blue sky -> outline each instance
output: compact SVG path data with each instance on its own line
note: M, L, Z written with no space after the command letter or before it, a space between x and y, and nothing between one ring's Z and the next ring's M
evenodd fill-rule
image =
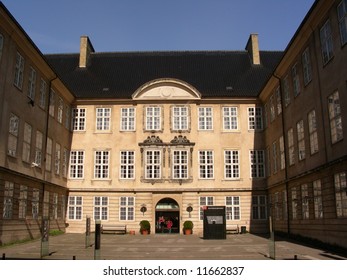
M250 33L259 33L260 50L284 50L315 0L98 0L1 0L43 53L77 53L79 49L79 39L81 35L89 35L96 52L129 51L191 50L243 50L248 39Z

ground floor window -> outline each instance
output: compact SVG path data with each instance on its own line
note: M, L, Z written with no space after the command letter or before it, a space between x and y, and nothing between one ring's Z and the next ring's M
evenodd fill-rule
M12 182L5 181L4 199L3 218L6 219L12 219L13 211L13 201L14 187L14 183Z
M135 209L134 210L135 204L135 198L133 197L120 197L120 207L119 211L120 215L120 220L124 221L125 220L131 220L131 221L135 219L134 215Z
M69 207L68 218L71 220L81 220L82 218L82 197L80 196L72 196L70 197L69 198Z
M240 197L238 196L230 196L226 197L226 220L240 220Z
M213 206L214 202L214 198L209 196L207 197L200 197L199 202L200 208L200 212L199 214L200 220L203 220L204 216L204 207L207 206Z
M19 203L19 211L18 215L19 219L25 219L26 215L27 207L27 186L22 185L20 186Z
M252 196L252 219L257 220L262 220L267 219L266 200L266 196L264 195L255 195L257 196Z
M313 187L314 201L314 205L315 219L322 219L323 217L323 212L322 195L321 184L321 180L317 180L313 182Z
M335 188L336 208L337 217L346 217L347 215L347 191L346 176L346 172L340 172L342 173L335 174L334 179Z
M94 197L94 220L108 220L108 197Z

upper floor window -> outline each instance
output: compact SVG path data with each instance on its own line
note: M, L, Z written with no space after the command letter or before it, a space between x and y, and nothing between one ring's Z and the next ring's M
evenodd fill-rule
M82 179L84 176L84 151L71 151L70 154L70 178L73 179Z
M265 158L264 151L262 150L253 150L251 151L250 152L250 162L251 178L263 178L265 175Z
M301 90L300 81L299 77L297 64L295 64L292 68L292 75L293 87L294 95L295 97L299 95Z
M330 123L331 139L332 143L335 143L340 140L343 139L343 132L342 123L341 110L339 96L339 94L340 93L336 92L334 93L328 97L328 106Z
M133 151L121 151L120 154L120 178L123 179L134 179L135 177L135 152Z
M25 61L23 57L20 53L17 52L16 59L15 70L14 85L20 89L22 89L24 72L24 65Z
M43 136L42 132L41 132L37 130L36 133L35 151L35 162L39 168L40 166L41 168L42 160L42 156L43 140Z
M213 151L209 150L205 150L207 151L199 151L199 178L202 179L212 179L214 176L214 162Z
M337 8L338 12L338 18L340 30L341 44L343 45L347 43L347 0L342 0L344 1L341 1Z
M223 107L223 129L226 130L237 130L238 128L238 108L236 107Z
M28 87L28 91L27 95L29 98L29 99L33 100L35 99L36 81L36 72L31 66L30 68L29 74Z
M60 174L61 158L61 145L58 143L56 143L55 148L55 157L54 164L55 174L58 175Z
M295 164L295 152L294 141L293 128L289 129L287 134L288 142L288 148L289 164L290 166Z
M84 108L74 108L72 114L72 119L73 123L72 126L74 131L84 131L86 128L86 109Z
M19 117L14 114L11 114L10 119L9 126L8 145L8 155L15 157L17 154L17 147L19 128Z
M312 79L312 69L310 55L309 48L306 48L302 55L302 63L303 69L304 85L306 86Z
M332 58L333 56L333 41L331 27L330 22L328 19L325 24L323 26L320 31L321 50L322 52L323 64L327 64Z
M121 108L121 131L135 131L135 108L129 107L131 108Z
M189 130L189 107L183 106L173 106L172 109L171 113L172 115L172 130L175 131L185 131Z
M282 112L282 102L281 93L280 86L278 86L275 91L276 98L277 108L277 115L280 115Z
M239 163L240 165L239 158L239 151L233 150L228 150L224 151L224 175L225 179L238 179L240 176L240 168Z
M39 106L43 109L45 109L46 105L46 100L47 96L46 98L47 92L47 85L46 81L41 78L40 83L40 91Z
M309 136L310 138L310 149L311 155L317 153L318 151L318 140L317 125L316 114L315 110L312 110L308 115Z
M54 90L52 89L51 89L49 97L49 115L53 117L55 116L55 95L56 95Z
M291 99L290 101L290 92L289 87L288 76L286 76L283 80L282 82L284 99L284 105L287 107L290 103Z
M162 157L161 150L146 150L145 153L145 179L161 179L162 173Z
M64 103L63 99L60 97L58 97L58 101L57 116L57 121L62 124L63 120Z
M162 108L160 107L146 107L145 110L145 130L154 131L158 131L162 130Z
M95 151L94 160L94 178L97 179L107 179L109 176L109 167L110 151Z
M2 34L0 34L0 60L1 60L3 48L4 42L4 38Z
M212 107L199 107L199 112L198 110L199 116L199 121L198 119L199 125L199 130L212 130L213 128L213 111Z
M31 156L31 145L32 131L32 127L30 124L26 123L24 125L24 136L23 141L22 160L27 163L30 162Z
M173 179L188 179L188 161L189 163L188 156L188 151L186 150L173 150L173 154L172 155L173 159L172 164L172 175Z
M297 132L298 150L298 159L301 160L305 159L306 155L305 150L305 143L304 128L304 124L303 120L300 120L297 124Z
M101 131L106 131L110 130L111 114L111 108L97 108L96 111L96 130Z
M262 112L262 108L260 107L251 107L249 108L248 109L248 122L249 130L261 130L263 129Z

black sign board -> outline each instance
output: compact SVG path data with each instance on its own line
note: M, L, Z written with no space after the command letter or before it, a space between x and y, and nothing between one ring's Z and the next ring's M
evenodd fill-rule
M203 209L204 211L204 222L203 220L204 230L203 228L204 239L226 239L226 225L225 206L207 206Z

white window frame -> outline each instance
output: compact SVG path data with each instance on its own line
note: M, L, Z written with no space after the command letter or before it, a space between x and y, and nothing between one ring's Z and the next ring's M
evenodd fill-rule
M43 109L47 108L46 107L47 89L47 85L46 81L42 78L41 77L40 84L40 91L39 106Z
M85 151L81 150L73 150L71 151L70 152L70 157L69 174L69 178L72 179L83 179L84 177L84 165Z
M162 108L159 106L149 106L145 107L145 130L148 131L161 131L162 129Z
M134 221L135 219L135 197L125 197L125 196L119 198L119 220L122 221Z
M61 125L63 122L63 115L64 107L64 103L63 99L59 96L58 97L58 101L57 116L57 120Z
M322 219L324 216L323 208L322 191L321 180L319 179L320 180L315 180L313 183L313 196L315 219Z
M248 107L248 130L252 130L259 131L263 130L263 125L262 108L260 107Z
M239 179L240 177L240 152L237 150L224 150L224 179L227 180L232 180Z
M213 206L214 204L214 197L212 196L203 196L199 197L199 220L201 221L203 220L204 212L204 207L209 206Z
M188 106L172 106L171 109L171 130L174 131L189 131L189 127L190 111Z
M24 70L25 60L23 56L18 52L17 51L16 58L15 69L14 84L17 88L21 90L23 85Z
M225 197L226 213L226 219L227 221L236 220L241 220L241 203L240 196L227 196Z
M20 189L18 205L18 218L21 219L25 219L27 214L27 207L28 191L28 187L24 185L20 185Z
M334 174L335 195L336 203L336 214L338 218L345 217L347 217L347 193L346 172L342 172Z
M213 130L213 108L211 107L199 107L198 110L198 115L199 113L198 120L199 130L206 130L210 131Z
M85 108L73 108L72 111L72 127L73 131L85 131L86 129L86 119L87 109Z
M109 173L110 165L109 167L110 161L110 151L106 150L98 150L94 151L94 179L100 180L105 179L109 179Z
M223 130L226 131L237 131L239 126L238 125L238 107L234 106L229 106L225 107L222 107L223 125Z
M36 132L35 153L35 162L39 168L42 164L42 158L43 140L43 134L38 129Z
M95 222L96 220L107 221L109 218L109 198L106 196L95 196L93 199L93 215Z
M79 221L83 219L83 197L81 196L69 196L68 215L68 220L79 220Z
M22 156L22 160L25 162L29 163L31 158L31 149L32 131L32 126L29 124L25 122L24 125L24 134L23 141Z
M121 112L120 129L122 131L135 131L136 129L136 109L133 107L124 107L126 108L121 108Z
M265 176L265 154L264 150L251 150L249 151L250 169L250 178L256 179L259 178L264 178Z
M111 127L111 108L96 108L96 130L99 131L110 131Z
M130 151L120 151L120 169L119 173L120 179L131 179L131 180L135 179L135 151L134 151L128 150Z
M12 219L13 215L13 209L14 191L14 184L13 182L5 181L4 189L3 212L3 219Z
M302 184L301 187L301 205L302 219L306 220L310 218L309 207L309 193L308 184Z
M213 150L201 150L198 152L199 158L198 157L199 170L199 179L214 179L214 154Z
M160 149L149 149L144 151L145 155L144 160L144 171L145 179L156 180L161 179L162 177L162 150Z
M295 155L294 138L294 133L293 128L290 128L287 133L288 143L288 149L289 165L291 166L295 164Z
M28 86L28 90L27 95L29 99L33 101L35 100L36 82L36 70L32 67L31 66L29 71Z
M179 150L181 149L173 149L172 152L172 178L175 179L180 179L185 180L189 178L189 151L185 149Z
M312 110L308 115L308 124L309 130L310 148L310 154L312 155L318 152L319 150L318 140L317 123L316 114L315 110Z
M8 152L7 154L13 157L16 157L17 155L19 129L20 121L18 116L12 113L10 114L9 125L8 144Z
M55 156L54 167L55 173L56 175L60 175L61 167L60 169L61 163L61 145L58 143L56 143L55 148Z
M297 137L298 153L298 157L299 161L301 161L305 159L306 157L305 136L304 126L304 122L305 121L301 120L297 122Z

